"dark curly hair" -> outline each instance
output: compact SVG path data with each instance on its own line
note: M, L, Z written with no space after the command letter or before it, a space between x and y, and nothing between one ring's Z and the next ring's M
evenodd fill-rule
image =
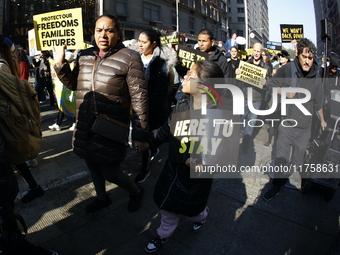
M306 38L304 38L299 41L298 40L297 47L297 52L299 56L303 51L305 47L306 48L308 49L308 53L313 54L315 57L316 53L316 48L313 42Z

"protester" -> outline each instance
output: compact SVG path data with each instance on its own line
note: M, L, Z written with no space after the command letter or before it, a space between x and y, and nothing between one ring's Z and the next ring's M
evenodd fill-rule
M270 122L269 124L268 133L268 140L264 145L265 147L269 147L271 145L273 137L274 137L274 145L277 137L278 127L280 123L281 122L277 121L274 123ZM278 55L280 59L280 63L279 68L290 62L289 52L282 50L280 55L279 53ZM269 117L268 115L268 119L281 119L281 104L278 104L276 110ZM265 101L271 106L272 101L272 88L268 88L266 92L266 97ZM277 72L273 69L273 75Z
M73 136L73 147L76 154L85 160L90 172L97 196L95 200L86 206L86 212L93 212L110 205L112 201L106 192L105 179L116 184L129 192L130 198L127 209L130 213L136 211L141 207L144 190L133 182L128 175L122 172L120 165L125 157L128 134L122 134L121 127L130 123L130 105L132 105L133 112L132 123L133 127L132 136L132 145L137 152L141 153L147 149L148 134L147 93L143 64L138 53L125 47L122 43L120 26L117 18L109 13L98 17L95 23L94 47L79 51L78 58L75 68L71 71L69 64L65 59L65 46L59 50L53 48L53 56L56 63L54 67L61 82L71 90L77 90L76 98L77 106L77 124ZM111 135L109 139L105 131L112 126L108 118L119 121L114 130L108 130ZM118 138L123 138L125 142L117 141ZM116 133L121 137L112 137ZM102 119L99 114L106 115Z
M241 122L245 121L246 125L242 131L243 140L242 141L241 148L243 153L248 153L248 149L250 141L251 141L254 128L254 124L252 120L257 119L257 115L250 111L248 105L247 89L250 87L252 88L252 101L253 107L258 111L264 103L263 102L265 93L265 89L263 89L250 85L246 83L242 83L244 84L243 88L243 92L245 96L244 110L244 114L241 118ZM270 73L269 66L264 63L262 56L263 48L260 43L255 43L253 47L253 54L251 58L247 62L253 65L263 68L267 70L266 78L270 77ZM241 73L242 71L238 68L235 73ZM248 121L251 121L252 126L248 124Z
M278 88L278 92L280 95L283 87L296 87L305 89L309 91L311 96L310 100L302 105L311 113L315 110L319 115L321 123L322 130L328 125L324 120L322 105L324 97L321 81L319 78L317 64L315 60L316 51L316 47L310 40L303 38L297 43L297 56L292 62L288 63L279 69L274 77L271 78L268 83L269 86ZM284 166L291 164L293 169L298 169L302 164L303 159L311 134L312 115L305 115L295 104L287 104L287 114L281 117L287 121L286 125L291 124L291 126L284 126L280 125L278 129L278 136L276 144L276 155L275 166ZM267 202L279 194L281 187L285 185L288 180L289 174L277 173L272 182L273 187L261 196ZM300 98L300 93L290 92L286 93L286 98ZM293 149L291 154L292 147Z
M269 76L272 76L273 74L273 67L271 63L271 59L268 51L267 50L263 50L262 55L261 53L264 62L269 68Z
M290 62L290 56L289 52L285 51L287 50L282 50L281 52L277 54L279 63L278 64L274 66L274 73L276 73L279 68L289 62Z
M330 110L331 90L340 90L339 80L340 76L340 71L338 70L339 66L339 61L337 56L334 55L330 57L329 67L328 65L325 69L324 66L321 70L321 77L323 78L324 96L324 115L326 122L330 117Z
M161 224L157 231L157 237L149 242L145 248L148 253L155 252L161 245L165 243L175 230L178 224L181 215L185 215L190 221L194 222L193 227L193 231L199 231L205 223L208 215L208 210L207 203L212 183L212 179L194 179L190 178L190 166L202 164L202 159L192 158L188 152L180 153L178 148L181 148L180 142L170 132L170 124L166 122L160 130L155 138L151 139L151 143L156 147L165 142L169 142L169 155L167 160L156 184L154 192L154 200L161 210ZM202 102L202 94L208 89L204 84L208 78L223 78L224 74L217 64L211 61L202 60L195 63L184 78L183 87L183 92L191 95L185 95L178 101L173 113L200 109ZM208 107L212 104L207 103Z
M233 81L236 77L236 73L235 73L237 68L239 67L240 59L238 56L238 49L234 46L230 48L230 58L227 59L228 63L227 70L227 75L228 81Z
M34 163L34 159L32 159L32 163L28 161L29 162L14 162L15 168L24 179L28 185L30 190L22 197L21 201L24 203L28 203L35 199L44 195L45 191L38 185L36 181L32 175L27 163L31 164L36 166L38 162ZM4 37L0 34L0 71L14 75L19 77L19 71L18 73L19 68L17 68L18 64L15 60L13 62L12 53L10 49L10 45L4 41Z
M160 42L160 34L157 30L149 29L141 32L138 39L138 45L145 70L148 94L149 118L149 130L150 132L162 126L167 119L170 113L170 95L172 91L173 81L173 67L177 60L177 56L175 51L167 46L163 47ZM142 153L142 162L140 171L135 180L136 183L143 183L148 177L150 175L149 166L150 161L160 152L155 148L146 151Z
M214 46L215 44L215 40L211 31L207 29L203 29L199 32L198 37L198 42L199 50L203 52L207 52L209 55L209 60L216 62L223 72L225 77L227 77L227 64L228 66L227 60L220 50L219 50Z
M330 91L333 89L337 89L338 90L340 89L339 82L340 72L338 68L339 68L339 61L337 56L331 56L329 66L326 67L321 69L321 77L326 79L325 80L324 85L324 89L325 95L330 95Z
M39 246L34 245L25 239L25 235L20 232L16 217L18 217L14 213L14 200L19 192L17 180L12 170L9 165L5 160L5 141L0 130L0 184L0 246L0 254L20 255L24 254L47 255L58 255L56 252L50 251L43 248ZM24 228L24 223L22 218L21 225L21 229ZM3 79L2 82L6 82Z
M18 49L17 51L16 49L16 58L18 61L20 69L20 74L19 78L22 79L28 80L29 76L30 65L28 60L26 52L22 49Z
M35 90L37 91L39 101L42 101L43 94L44 92L44 88L46 87L49 94L50 104L50 109L54 109L55 99L53 91L53 87L49 61L50 55L49 51L43 50L45 51L41 51L41 55L39 59L40 60L33 59L33 64L37 67L36 74L36 86Z
M232 47L238 47L238 43L236 42L237 34L235 33L233 33L231 38L227 40L224 46L225 50L227 51L226 56L226 58L230 58L231 54L230 51Z

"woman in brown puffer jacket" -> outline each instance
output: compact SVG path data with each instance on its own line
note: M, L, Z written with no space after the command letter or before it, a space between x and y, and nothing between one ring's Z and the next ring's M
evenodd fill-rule
M136 151L141 152L147 148L148 132L147 109L147 94L143 64L138 53L125 47L121 42L121 33L117 17L110 15L102 15L95 21L95 46L79 52L75 68L71 71L69 65L65 59L65 45L61 51L53 49L54 57L56 64L55 69L60 80L67 87L72 90L77 90L76 101L76 127L73 138L73 147L76 154L85 160L90 171L97 195L97 199L86 207L86 212L93 212L111 204L111 200L106 193L105 186L105 180L112 182L125 189L130 193L130 201L128 205L128 211L137 211L141 205L143 190L134 184L132 180L120 170L120 163L124 160L126 153L126 143L121 143L110 139L98 133L94 133L91 129L99 112L128 126L130 118L130 104L133 108L132 133L133 145ZM112 130L113 134L118 130ZM124 140L127 141L127 133Z

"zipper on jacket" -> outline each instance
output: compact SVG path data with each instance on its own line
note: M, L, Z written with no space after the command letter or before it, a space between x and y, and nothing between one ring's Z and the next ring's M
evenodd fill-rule
M162 207L169 196L171 190L173 185L174 185L175 182L177 178L178 174L178 165L176 168L176 174L173 181L170 186L168 190L167 194L164 199L160 206L161 209Z

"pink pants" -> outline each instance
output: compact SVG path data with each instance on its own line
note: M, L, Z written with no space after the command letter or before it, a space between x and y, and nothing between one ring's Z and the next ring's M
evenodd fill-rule
M167 238L171 236L176 228L177 228L181 215L180 214L176 214L165 210L161 210L161 224L159 228L157 229L157 233L160 237L165 238ZM186 217L189 221L196 222L200 222L204 220L208 215L207 207L206 209L205 207L204 211L199 214L195 216L190 217Z

